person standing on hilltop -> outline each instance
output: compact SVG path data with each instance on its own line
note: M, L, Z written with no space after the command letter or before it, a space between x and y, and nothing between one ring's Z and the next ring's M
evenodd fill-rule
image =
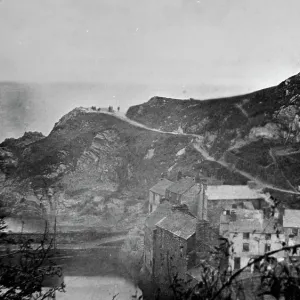
M119 105L117 109L119 113L120 110L120 106Z

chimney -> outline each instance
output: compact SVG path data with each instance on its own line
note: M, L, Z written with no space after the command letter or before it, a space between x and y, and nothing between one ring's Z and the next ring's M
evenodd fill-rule
M254 181L248 181L247 184L250 189L256 189L257 187L257 183Z
M177 180L178 182L181 178L182 180L183 175L181 171L178 171L177 176Z
M198 172L195 177L194 180L195 183L201 183L200 173Z
M207 199L206 190L207 186L206 185L202 185L198 183L199 191L196 195L197 211L197 216L198 220L207 220Z
M198 258L203 259L205 256L206 255L210 253L207 250L209 244L210 246L209 227L209 222L205 220L198 220L196 226L196 248L198 253L200 257Z

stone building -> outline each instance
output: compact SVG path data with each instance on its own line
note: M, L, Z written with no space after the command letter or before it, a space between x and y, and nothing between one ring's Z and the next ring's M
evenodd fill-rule
M169 186L173 184L173 182L168 180L169 179L161 178L159 182L149 189L149 208L148 212L151 213L154 211L155 211L161 200L161 199L165 197L166 190Z
M176 205L181 204L183 204L183 202L189 202L194 200L194 195L198 193L199 192L199 188L196 183L194 178L192 177L185 177L180 179L171 185L166 189L165 197L172 203Z
M200 197L199 202L204 198L207 202L208 216L208 220L217 227L219 226L220 216L223 212L224 208L229 207L237 208L239 206L251 205L256 209L262 209L266 204L264 196L255 189L250 187L247 185L209 185L201 184L201 191L199 197Z
M220 218L220 235L229 239L232 244L230 251L229 264L233 271L245 267L250 260L253 259L268 252L282 248L282 244L285 240L285 236L282 231L282 227L279 221L274 218L266 219L262 210L257 210L237 209L231 211L228 215L228 210L224 211ZM285 253L282 251L273 255L276 259L281 260L285 258ZM253 272L254 266L251 269Z
M201 185L206 184L208 181L212 184L220 184L221 182L213 179L204 177L202 178L192 177L184 177L179 180L171 185L166 189L165 197L174 205L182 205L184 204L188 206L189 210L192 214L197 215L198 206L200 197Z
M297 244L300 244L300 210L284 209L283 212L283 216L282 220L284 233L285 233L286 243L290 246ZM297 252L293 254L300 257L300 249L297 249Z
M147 218L145 222L144 233L144 265L148 271L152 276L153 273L153 268L154 246L154 238L156 230L156 223L160 221L162 219L170 214L171 212L172 205L166 200L159 204L157 208L157 209L152 212Z
M161 289L166 291L172 282L175 275L178 274L178 278L186 282L186 275L189 263L188 258L190 253L195 250L196 242L196 238L195 240L197 219L187 211L180 211L175 208L171 214L160 221L156 224L154 248L154 259L153 278L155 282Z
M207 220L207 206L206 199L202 199L203 201L197 203L197 216L193 215L186 204L173 205L170 213L166 216L156 223L156 228L153 235L153 267L152 269L154 282L163 290L167 290L175 275L184 282L191 281L190 284L194 284L202 280L203 262L213 267L219 267L219 262L224 263L224 259L219 260L211 253L215 250L215 246L219 245L219 233L211 226Z

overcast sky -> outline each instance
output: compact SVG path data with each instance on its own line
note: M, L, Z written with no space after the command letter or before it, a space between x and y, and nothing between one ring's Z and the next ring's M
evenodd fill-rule
M154 93L176 96L201 98L206 97L242 93L273 85L300 71L300 41L299 36L300 20L299 16L300 0L55 0L0 0L0 81L42 82L90 82L110 85L111 91L104 96L112 98L119 91L118 101L126 108L132 104L144 102ZM70 109L73 104L63 105L61 97L40 99L46 106L50 99L63 107L54 117ZM144 92L119 93L125 86L130 87L132 92L137 87ZM79 102L83 105L91 103L83 95Z

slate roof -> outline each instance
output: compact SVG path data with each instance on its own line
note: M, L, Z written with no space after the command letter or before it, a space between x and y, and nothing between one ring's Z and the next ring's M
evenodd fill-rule
M156 223L160 221L161 219L165 217L171 213L172 205L167 201L163 201L156 209L156 210L151 213L146 219L145 224L148 228L152 229L156 229L155 228Z
M171 185L173 184L173 182L168 180L169 179L162 178L159 182L150 188L150 192L151 191L155 193L164 196L165 194L166 189Z
M285 209L283 217L283 227L286 228L296 228L294 227L300 228L300 210Z
M207 188L206 193L209 201L210 200L226 200L245 199L262 199L263 197L259 192L255 190L248 187L248 185L208 185Z
M276 220L274 219L264 219L263 211L259 210L247 210L243 209L241 210L236 210L236 220L234 221L231 219L229 223L229 232L236 232L243 233L241 232L260 233L276 233L276 229L279 225L275 228Z
M174 183L167 188L167 190L173 193L180 194L180 195L187 191L188 190L193 186L195 185L194 179L192 178L182 178L182 179Z
M189 214L184 213L179 211L175 211L170 215L164 218L156 224L156 226L170 232L179 237L184 239L188 239L191 236L196 232L196 227L197 219Z

